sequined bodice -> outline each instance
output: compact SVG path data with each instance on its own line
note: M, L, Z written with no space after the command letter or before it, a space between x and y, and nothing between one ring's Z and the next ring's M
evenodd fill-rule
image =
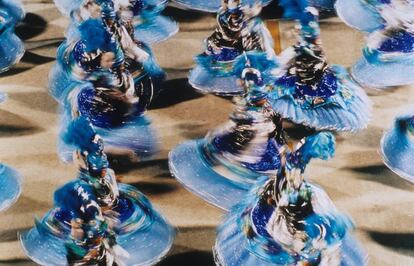
M255 20L245 15L245 14L241 8L234 10L221 10L217 18L218 26L213 34L206 40L207 48L206 50L211 53L216 54L218 49L223 49L223 52L230 53L226 50L232 49L236 51L240 54L242 51L259 50L264 50L263 40L260 32L257 32L254 26Z

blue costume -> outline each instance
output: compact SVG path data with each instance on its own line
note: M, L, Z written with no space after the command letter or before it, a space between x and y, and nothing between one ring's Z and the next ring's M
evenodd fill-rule
M134 31L131 20L127 20L117 15L116 7L112 1L105 1L99 2L91 1L90 4L85 3L87 11L83 12L81 8L78 17L68 31L68 39L59 47L57 55L57 61L50 74L49 90L51 95L59 101L66 96L65 92L74 79L73 75L75 75L75 79L82 79L76 71L72 66L76 63L79 65L82 62L72 62L70 52L76 55L78 60L90 60L90 58L84 58L92 55L82 54L101 48L107 48L113 41L117 42L117 49L122 50L123 55L123 59L118 56L120 52L111 51L117 55L117 60L125 60L124 64L118 61L118 68L126 68L132 75L137 86L141 86L142 80L146 80L150 79L152 84L145 89L150 98L158 94L162 83L165 78L165 74L162 69L158 66L149 46L134 39ZM84 47L74 47L76 42L83 42ZM89 66L89 71L95 70L98 66ZM109 33L104 34L102 27ZM103 20L99 26L98 20ZM82 51L81 48L85 49L90 51ZM96 10L93 13L90 9ZM145 90L142 87L138 90ZM95 24L90 22L95 20ZM85 13L89 15L81 15Z
M360 84L366 87L377 88L383 88L393 86L409 85L414 83L414 3L399 1L391 1L391 4L385 6L381 11L381 15L384 19L385 23L383 28L370 34L367 39L367 44L363 50L363 57L352 66L351 73L354 79Z
M0 9L7 12L9 17L8 19L9 25L7 26L16 25L24 19L25 15L25 13L21 1L17 0L3 0L1 1L0 2Z
M223 209L227 210L240 201L247 191L261 176L277 172L280 163L279 152L281 125L280 118L273 111L267 101L267 88L264 82L263 77L258 69L249 66L240 70L240 74L245 88L245 94L236 100L236 108L230 117L230 121L225 125L208 133L204 139L188 141L178 146L171 151L169 157L170 171L187 189L214 205ZM262 60L266 55L250 54L246 56L253 66L263 62ZM245 63L247 61L237 62L237 65Z
M346 70L342 66L328 64L321 46L319 37L320 31L318 21L318 12L316 8L309 6L305 0L298 0L295 8L299 9L290 12L300 14L300 36L297 44L283 52L279 59L282 66L274 73L275 79L273 90L270 95L270 101L275 111L285 119L290 120L295 123L319 130L350 131L356 131L366 127L371 115L371 103L363 90L351 80Z
M217 26L215 32L205 40L205 52L195 57L196 65L189 74L189 83L196 89L204 93L214 93L220 95L234 95L243 93L243 88L237 84L238 77L234 71L234 64L237 58L245 52L251 51L266 52L271 60L275 61L272 39L269 32L263 23L257 16L261 10L261 6L248 7L236 0L224 4L217 16Z
M25 14L20 2L8 0L0 0L0 73L6 71L14 64L18 62L23 55L25 50L24 49L23 43L14 33L14 28L16 24L23 20ZM0 211L6 210L17 200L21 193L21 184L22 182L21 177L17 171L7 165L0 163ZM7 99L7 94L3 92L0 92L0 103Z
M137 156L141 159L152 155L158 150L158 140L150 125L150 121L146 118L144 114L153 97L155 92L153 80L144 69L137 69L131 74L125 66L129 63L125 58L124 53L119 44L103 27L99 20L89 20L80 25L80 29L84 34L82 39L72 43L63 43L58 52L64 60L56 64L54 71L59 71L58 75L52 74L50 82L64 89L57 93L52 92L52 94L59 95L62 100L62 121L63 129L73 119L80 115L88 117L105 142L108 150L115 150L128 153L133 156ZM62 143L58 149L62 160L70 161L71 148Z
M54 203L55 207L41 220L36 222L36 227L27 232L21 234L21 242L27 256L40 265L112 265L111 261L117 259L113 248L116 244L116 238L109 228L109 224L105 220L102 213L102 209L97 202L97 198L94 192L94 188L86 182L82 180L77 180L68 183L56 191L54 197Z
M335 6L338 16L349 26L358 30L369 33L383 28L385 24L385 20L381 15L381 10L389 5L393 0L336 0Z
M67 36L70 40L76 32L77 25L86 20L92 18L97 18L100 14L102 10L102 5L112 4L117 17L122 20L126 27L128 27L130 32L136 39L148 44L151 44L165 40L178 32L178 24L167 17L161 15L168 2L164 0L78 0L74 1L64 0L55 0L56 5L63 15L71 16L72 22L67 31Z
M397 118L392 128L387 132L384 135L381 142L381 154L386 165L397 174L407 180L414 183L414 118L412 114Z
M74 155L79 165L79 172L77 180L68 183L56 191L54 199L55 207L45 215L43 219L36 222L36 227L26 232L21 235L21 242L26 253L32 260L43 265L75 265L104 265L153 265L163 258L171 247L175 233L173 228L166 221L152 206L148 199L133 187L125 184L118 185L113 170L108 168L108 162L103 151L103 143L90 124L85 118L81 117L71 123L65 134L64 138L67 144L78 146Z
M25 51L24 44L14 32L16 24L23 20L25 14L22 7L20 2L16 1L8 0L1 0L0 3L0 66L0 73L7 71L10 67L20 61ZM0 99L2 98L0 95Z
M349 232L353 225L349 218L337 211L327 194L319 187L309 183L304 178L304 173L306 166L312 158L327 159L333 155L334 147L334 138L332 134L322 132L302 140L293 151L287 151L282 155L286 160L276 176L266 177L258 181L240 203L231 210L218 230L214 251L217 265L234 266L238 265L251 266L259 265L263 266L278 265L337 265L358 266L366 264L366 257Z
M135 31L135 38L147 44L151 44L163 41L168 39L177 33L179 29L177 23L168 17L162 15L161 12L164 10L168 3L168 1L164 0L131 0L133 15L133 23Z
M7 209L16 202L21 193L21 188L22 180L20 175L17 171L10 167L4 164L0 163L0 211L3 211Z

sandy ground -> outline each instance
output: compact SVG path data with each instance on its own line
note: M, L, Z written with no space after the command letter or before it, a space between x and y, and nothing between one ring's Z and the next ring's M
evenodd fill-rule
M27 52L20 64L6 74L0 76L0 90L9 93L10 100L0 106L0 160L18 169L24 177L24 191L18 202L9 210L0 215L0 265L34 265L24 255L17 240L17 233L33 226L34 216L41 217L52 205L52 194L57 187L74 178L76 170L73 166L60 163L56 155L56 141L58 126L57 106L46 90L48 72L54 62L55 51L62 39L67 20L62 18L52 3L39 0L25 1L27 13L26 24L19 27L18 32L26 42ZM200 51L202 39L210 33L215 22L214 17L171 9L169 13L175 15L181 23L181 32L168 41L153 47L160 64L169 72L169 80L166 84L166 90L154 104L148 114L152 119L163 142L162 151L154 160L125 167L119 173L124 176L124 181L134 185L150 197L153 202L179 230L173 250L160 265L213 265L211 250L215 237L215 228L221 220L223 213L189 193L170 176L167 164L167 154L175 145L183 141L204 136L206 132L227 120L227 116L232 110L232 103L225 99L197 94L186 83L186 75L193 62L191 57ZM414 230L413 219L414 186L404 181L390 171L382 164L378 151L378 144L383 131L391 125L394 116L409 109L410 101L414 101L414 91L408 87L392 89L386 92L371 94L375 109L372 123L369 128L355 135L347 134L338 135L337 157L328 162L317 161L309 168L308 177L324 187L340 210L350 214L354 219L358 227L356 235L370 255L370 265L414 265ZM349 29L337 19L333 18L322 22L322 35L325 49L331 62L349 66L359 57L364 38L360 33ZM281 27L283 47L287 47L293 40L292 23L282 23Z

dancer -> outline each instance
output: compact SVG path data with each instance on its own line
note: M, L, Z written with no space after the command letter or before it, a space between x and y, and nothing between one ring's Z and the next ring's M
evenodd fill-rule
M275 61L272 39L269 32L261 20L257 17L261 10L261 5L249 6L244 6L241 1L237 0L225 1L217 16L217 27L214 33L205 40L205 52L195 57L196 65L189 75L189 83L196 89L204 93L212 93L220 95L234 95L243 93L243 88L236 83L239 76L235 75L233 67L235 60L245 52L252 51L263 51L268 53L268 58Z
M287 145L282 153L282 164L276 176L266 177L259 181L255 185L239 204L233 208L219 228L214 249L216 264L221 266L240 265L252 266L257 265L354 265L366 265L366 257L350 233L353 225L349 218L338 211L333 204L326 193L319 187L308 182L304 175L307 164L314 158L327 159L333 156L334 148L334 138L331 133L321 132L301 140L292 151Z
M243 86L245 90L244 96L235 99L236 107L228 123L208 133L204 139L188 141L178 146L171 151L169 157L170 171L187 189L214 205L223 209L228 210L242 198L250 187L263 175L274 173L278 170L280 162L278 150L282 140L280 117L274 113L267 100L268 89L264 81L267 77L258 69L265 69L273 62L266 59L266 54L253 52L247 54L236 62L236 73L240 73Z
M1 0L0 3L0 67L0 73L4 72L8 70L14 65L18 63L23 56L25 51L24 45L22 41L15 33L15 27L19 22L23 20L25 14L20 2L16 1L8 0ZM5 97L0 95L0 100Z
M414 5L408 1L400 1L395 0L382 9L381 14L385 21L384 29L373 32L368 37L367 44L363 51L363 56L356 64L352 66L351 73L354 79L362 86L379 89L394 86L400 86L414 84L414 65L413 61L414 57Z
M169 18L161 15L167 4L167 0L146 0L142 1L132 0L113 0L109 1L93 0L70 1L68 0L55 0L55 3L60 12L66 16L71 17L71 23L65 36L69 39L73 37L76 33L76 27L85 20L92 18L96 18L101 15L102 10L102 6L109 4L114 7L114 14L125 23L128 24L132 34L134 34L133 30L135 29L135 38L147 44L151 44L166 40L178 32L178 24Z
M414 183L414 144L413 138L414 132L414 116L411 114L396 118L393 127L387 132L384 135L381 142L381 152L384 162L393 172L407 180Z
M291 8L298 8L290 13L300 14L300 34L297 44L283 52L280 58L281 67L274 72L275 80L273 90L270 97L273 109L285 119L289 120L296 124L300 124L318 130L349 131L353 132L367 127L371 114L371 103L365 93L357 84L352 81L343 67L336 65L328 65L319 37L320 33L318 18L319 13L317 9L308 5L307 0L296 0L296 7L291 4Z
M66 89L60 93L63 100L62 115L62 128L66 128L67 124L80 115L87 117L92 123L105 142L108 152L119 152L129 154L134 161L150 157L157 152L159 143L155 133L151 127L150 122L145 116L145 112L154 95L154 87L151 77L144 71L131 74L125 66L126 62L123 51L119 44L105 28L100 20L87 20L79 28L82 33L80 41L62 46L63 51L59 51L64 59L65 69L70 69L70 73L61 72L59 83L66 83ZM59 153L62 160L67 162L71 160L71 149L61 142Z
M336 12L341 20L351 27L358 30L363 32L370 33L383 28L386 23L384 19L381 14L382 9L387 7L394 0L336 0L335 6Z
M171 247L175 232L162 216L154 209L148 199L133 187L125 184L117 184L115 173L108 166L108 162L103 149L103 141L96 133L87 119L80 117L70 124L64 135L66 143L75 147L74 160L80 168L77 179L68 183L56 191L54 199L55 205L40 221L36 221L36 227L26 232L21 235L21 242L26 253L31 259L42 265L153 265L163 258Z

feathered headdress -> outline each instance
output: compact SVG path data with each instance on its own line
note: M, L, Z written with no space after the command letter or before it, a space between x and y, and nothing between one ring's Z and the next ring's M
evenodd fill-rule
M62 138L65 143L76 147L83 152L83 151L87 151L89 153L95 152L101 150L102 148L98 142L96 141L97 135L90 122L85 117L81 116L71 122L64 133L63 132Z
M306 164L313 158L318 158L324 160L326 160L333 157L335 150L335 146L336 142L333 134L329 132L320 132L308 137L307 137L304 144L300 149L302 156L302 162Z
M116 43L109 32L106 29L101 19L89 19L84 22L80 24L78 29L80 34L80 38L82 42L85 46L85 52L92 52L97 50L106 51L111 51L115 52L116 47Z
M283 9L283 17L285 18L294 19L298 19L300 18L303 11L303 7L301 6L301 2L308 2L305 0L279 0L279 7L280 5Z
M309 38L306 36L310 36L314 38L318 37L320 33L318 24L312 22L318 22L319 13L317 9L313 7L311 2L308 0L280 0L279 5L283 8L284 12L283 15L285 18L294 19L300 20L301 28L301 35L304 35L304 38Z

